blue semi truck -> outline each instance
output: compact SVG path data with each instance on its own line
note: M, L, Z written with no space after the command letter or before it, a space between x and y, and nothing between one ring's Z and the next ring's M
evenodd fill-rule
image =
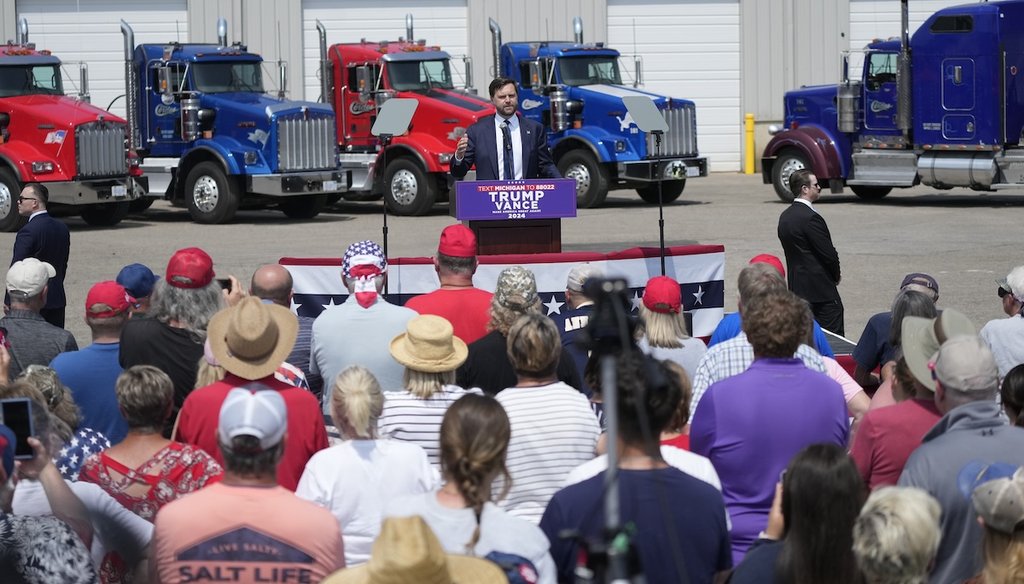
M944 8L929 16L910 38L908 0L901 0L902 35L898 38L874 41L865 46L862 77L850 79L850 53L844 54L842 80L839 85L805 87L785 93L785 123L768 144L762 159L763 182L773 184L777 197L790 202L789 177L797 169L808 168L836 194L847 186L862 199L879 199L894 189L924 184L941 190L959 186L985 192L1024 187L1024 0L993 1Z
M348 188L337 169L335 113L325 104L277 99L265 94L262 71L263 59L238 42L228 46L226 20L218 21L218 44L134 44L134 34L127 22L120 21L124 42L129 146L144 160L163 160L170 175L165 193L155 193L187 208L193 220L200 223L223 223L231 220L239 208L277 207L292 219L316 217L330 196ZM144 166L150 174L155 165Z
M663 202L672 202L682 194L687 177L707 176L707 161L698 151L695 105L692 101L662 96L623 85L619 67L620 52L599 43L583 43L581 19L574 20L575 38L573 42L520 42L502 43L500 26L493 19L489 20L495 61L493 70L517 82L520 106L523 115L546 126L552 155L561 173L577 182L578 207L599 207L611 188L633 188L645 202L658 204L660 183ZM658 153L654 136L641 131L624 106L622 97L633 95L649 95L669 126Z

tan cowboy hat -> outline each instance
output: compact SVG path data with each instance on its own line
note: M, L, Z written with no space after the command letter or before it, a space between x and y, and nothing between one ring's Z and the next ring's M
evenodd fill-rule
M468 357L468 349L464 341L454 336L452 324L445 318L434 315L420 315L411 319L407 325L407 332L396 336L391 342L390 351L395 360L407 368L417 371L429 373L445 372L457 369Z
M498 565L480 558L446 554L437 538L420 516L387 518L383 523L380 535L373 545L371 557L366 564L341 570L324 579L322 584L478 584L507 583L508 579Z
M298 321L294 314L284 307L263 302L258 298L250 296L242 299L236 306L219 311L211 319L207 328L211 351L219 364L227 371L244 379L255 380L271 375L282 364L293 348L298 332Z

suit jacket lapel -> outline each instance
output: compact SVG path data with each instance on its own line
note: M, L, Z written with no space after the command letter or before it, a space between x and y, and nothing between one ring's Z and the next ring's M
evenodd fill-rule
M528 165L532 158L532 149L534 138L532 132L534 131L532 127L524 123L525 119L517 113L520 127L520 131L522 159L521 163L522 167L523 177L528 177L536 173L531 170Z
M498 154L494 122L494 115L486 118L490 123L484 125L485 129L483 139L485 150L491 154L488 157L490 164L493 180L500 180L501 174L498 165Z

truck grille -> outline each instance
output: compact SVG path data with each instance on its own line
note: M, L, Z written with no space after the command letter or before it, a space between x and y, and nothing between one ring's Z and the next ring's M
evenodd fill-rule
M100 121L83 124L76 128L77 162L78 176L82 178L99 178L119 176L125 176L127 172L126 145L126 129L124 124Z
M675 157L684 156L689 157L698 155L695 113L695 106L687 104L681 107L674 107L661 111L669 127L662 139L661 152L662 157ZM656 153L655 138L653 134L647 134L647 150L648 158L654 158Z
M334 138L335 132L332 117L315 117L305 118L297 116L278 119L277 124L279 151L279 171L296 171L326 169L336 167Z

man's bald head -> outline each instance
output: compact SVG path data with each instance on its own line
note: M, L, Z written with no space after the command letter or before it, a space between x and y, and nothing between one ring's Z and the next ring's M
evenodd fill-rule
M264 300L268 300L290 309L292 294L293 280L289 270L278 264L268 264L260 267L253 274L250 286L250 294Z

